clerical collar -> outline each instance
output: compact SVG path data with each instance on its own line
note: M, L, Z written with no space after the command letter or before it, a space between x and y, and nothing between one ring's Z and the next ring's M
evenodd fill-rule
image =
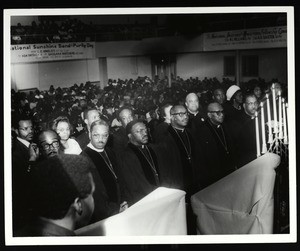
M218 130L221 126L221 124L215 125L217 124L212 123L209 119L208 121L212 126L217 128Z
M188 109L188 112L193 115L196 116L198 114L198 110L197 112L193 112Z
M30 142L29 142L26 140L19 137L16 138L22 143L28 148L29 148Z
M99 152L99 153L104 151L104 147L103 149L98 149L94 147L91 143L91 142L86 146L93 150L97 152Z
M184 127L183 129L172 126L174 130L181 131L179 132L184 132Z

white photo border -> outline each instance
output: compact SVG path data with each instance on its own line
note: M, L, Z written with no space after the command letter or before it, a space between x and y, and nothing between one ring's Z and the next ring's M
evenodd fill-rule
M106 8L84 9L8 9L4 10L4 35L3 33L4 51L4 112L4 178L5 192L4 196L5 218L5 245L71 245L137 244L197 244L240 243L292 243L297 241L296 181L296 152L295 87L295 71L294 16L294 8L290 6L267 6L263 7L212 7L148 8ZM59 15L99 15L138 14L221 14L229 13L233 14L244 13L287 13L287 53L288 61L287 68L289 109L288 114L289 148L289 183L290 187L289 191L290 201L290 234L255 235L208 235L186 236L124 236L112 237L108 236L86 237L13 237L12 230L11 165L11 72L10 37L10 24L12 16L28 16Z

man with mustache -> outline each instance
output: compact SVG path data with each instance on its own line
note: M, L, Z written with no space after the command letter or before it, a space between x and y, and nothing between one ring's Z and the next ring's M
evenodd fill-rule
M103 120L96 120L91 124L89 136L90 138L90 142L84 150L82 154L88 157L94 165L91 171L95 182L95 194L94 192L95 209L91 223L104 219L123 211L128 207L127 205L123 178L120 173L116 157L114 153L110 148L106 146L109 136L109 124Z
M30 195L30 191L28 186L29 182L29 178L30 166L31 162L36 160L38 156L38 149L36 144L32 142L34 136L34 132L33 125L31 118L23 115L17 115L12 117L13 127L15 135L12 140L12 187L13 209L13 229L14 233L20 228L27 224L29 218L28 205L29 207L28 196Z
M38 142L39 150L41 154L41 158L43 158L43 159L55 156L62 152L60 141L60 139L58 135L55 131L51 130L45 130L40 133L38 137Z
M201 150L199 155L200 157L200 176L199 174L201 189L206 187L212 184L235 170L236 170L236 152L233 144L233 140L227 126L224 122L225 116L223 107L217 102L213 102L208 105L207 110L207 116L208 118L202 127L198 129L197 139Z
M168 133L161 142L164 147L164 162L165 166L163 178L168 187L180 189L186 191L186 206L187 228L187 232L189 235L196 234L196 219L192 211L190 201L190 196L199 191L197 179L198 178L197 167L199 164L196 159L197 155L201 154L197 150L197 145L187 128L189 117L187 109L182 105L175 105L170 109L171 119L171 123L168 129Z
M131 200L129 202L130 206L135 203L144 197L155 189L160 185L160 174L157 157L151 145L148 145L148 132L146 126L142 120L133 120L127 124L126 128L126 132L128 136L129 142L127 146L120 156L121 163L121 170L123 174L125 181L127 189L128 188Z

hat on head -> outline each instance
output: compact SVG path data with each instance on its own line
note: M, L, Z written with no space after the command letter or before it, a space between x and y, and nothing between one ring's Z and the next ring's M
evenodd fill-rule
M236 85L233 85L229 87L226 93L227 100L229 101L236 92L240 90L240 87Z

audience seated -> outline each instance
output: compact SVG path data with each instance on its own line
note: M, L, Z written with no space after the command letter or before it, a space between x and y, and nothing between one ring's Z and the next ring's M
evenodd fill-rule
M94 163L90 163L91 172L95 184L94 195L96 211L89 223L103 219L122 211L142 198L159 186L181 189L186 191L188 234L195 233L194 219L189 202L191 195L216 181L255 158L255 128L252 117L257 108L257 99L265 100L262 94L270 84L260 80L242 83L238 86L230 79L205 78L201 80L193 77L185 80L179 77L173 78L171 87L168 86L168 79L150 78L145 76L134 79L109 79L104 89L89 82L77 84L65 88L50 86L49 90L11 91L12 132L13 214L15 234L30 221L33 211L30 201L37 198L32 196L29 184L37 168L48 159L59 159L63 156L81 153L88 156ZM33 235L72 235L78 217L78 211L71 209L75 205L70 202L59 219L52 215L40 215L27 232ZM103 134L101 123L105 124L107 138L96 139L99 131ZM282 84L275 87L283 94L287 88ZM68 226L63 230L54 225L63 223L67 222ZM244 103L241 102L242 95L246 97ZM228 102L224 103L225 92ZM70 215L75 222L69 222ZM250 86L249 82L253 82L256 86ZM58 233L49 231L53 228ZM248 95L254 91L255 95ZM156 118L159 112L160 119ZM207 108L207 113L202 112Z

